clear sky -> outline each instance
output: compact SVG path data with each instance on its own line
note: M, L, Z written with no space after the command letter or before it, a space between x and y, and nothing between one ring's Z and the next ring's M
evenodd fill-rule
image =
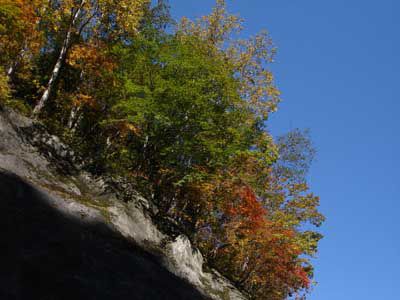
M278 49L278 55L273 69L284 100L278 112L270 119L270 130L276 135L297 127L310 129L319 155L310 174L311 189L321 196L321 209L328 219L322 229L325 239L321 242L319 256L316 262L316 279L319 283L309 298L315 300L389 300L400 299L398 291L400 284L400 204L399 200L400 142L399 134L400 126L400 0L301 0L228 0L231 12L239 13L246 21L246 34L253 34L264 28L268 29ZM199 16L206 13L213 4L214 0L170 0L174 17Z

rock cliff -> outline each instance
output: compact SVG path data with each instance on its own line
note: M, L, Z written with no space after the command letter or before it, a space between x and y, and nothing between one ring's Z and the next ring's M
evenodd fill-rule
M104 178L96 178L81 170L73 152L56 137L49 134L40 126L31 120L11 111L0 109L0 200L2 236L0 240L0 299L38 299L42 300L85 299L247 299L229 281L215 271L206 267L200 252L193 248L187 237L180 235L174 238L160 231L151 218L152 212L156 209L149 201L134 193L128 203L120 201L117 193L112 192Z

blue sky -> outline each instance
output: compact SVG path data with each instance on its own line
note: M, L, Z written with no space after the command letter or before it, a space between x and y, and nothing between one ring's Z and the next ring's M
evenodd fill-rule
M264 28L268 29L278 49L277 59L273 69L284 100L279 110L271 119L269 127L273 134L277 135L296 127L310 128L315 145L318 151L318 157L311 171L310 180L313 191L321 197L321 209L328 219L322 229L325 239L321 242L319 256L316 262L316 279L319 283L309 298L313 300L386 300L399 299L400 275L400 217L399 186L400 154L400 100L400 0L338 0L332 1L310 0L233 0L228 2L231 11L239 14L246 19L246 34L253 34ZM191 17L207 13L213 4L213 0L170 0L174 17L185 15Z

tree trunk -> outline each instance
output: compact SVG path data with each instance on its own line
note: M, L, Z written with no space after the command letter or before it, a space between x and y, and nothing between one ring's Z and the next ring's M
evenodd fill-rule
M56 81L59 75L61 67L67 55L67 52L71 42L72 33L86 0L81 0L79 6L73 15L65 38L60 52L56 63L52 71L49 81L45 90L41 98L35 107L33 112L34 116L38 116L42 110L48 100L53 88Z
M24 57L27 50L27 45L26 41L24 47L20 50L16 58L15 59L11 64L7 70L7 72L6 72L9 79L11 79L12 76L15 70L18 66L20 62Z
M74 131L73 129L75 128L80 116L80 111L81 107L78 105L76 106L75 106L71 109L70 116L68 121L68 125L67 125L70 130Z
M11 76L14 71L16 65L14 62L7 70L7 74L8 78L11 78Z

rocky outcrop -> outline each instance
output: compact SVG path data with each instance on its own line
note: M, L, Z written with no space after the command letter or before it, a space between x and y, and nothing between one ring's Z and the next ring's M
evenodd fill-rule
M128 203L120 201L117 194L110 192L105 179L93 177L79 168L79 161L73 152L56 137L49 135L37 124L11 111L2 110L0 114L0 207L1 211L0 224L2 230L0 268L0 299L196 299L247 299L229 281L212 269L204 270L204 261L200 252L193 248L188 238L182 235L173 238L159 230L155 225L151 217L155 207L140 195L134 193Z

